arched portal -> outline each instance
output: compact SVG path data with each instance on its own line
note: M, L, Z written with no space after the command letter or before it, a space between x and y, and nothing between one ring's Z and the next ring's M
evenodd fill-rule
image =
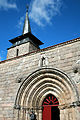
M60 111L58 107L59 105L59 101L58 100L54 95L50 94L49 95L48 94L44 100L43 101L43 105L42 103L43 109L42 116L42 120L60 120Z
M50 94L54 95L57 99L59 102L60 116L60 120L64 120L65 118L65 113L67 116L66 120L68 120L73 117L74 119L72 120L75 120L74 112L75 112L74 108L71 108L72 103L73 103L79 100L79 97L76 85L75 85L74 81L73 81L63 72L57 69L51 68L42 68L40 69L39 69L34 72L27 77L26 78L22 83L18 91L15 102L15 106L19 106L22 109L18 109L19 111L17 116L21 119L20 120L26 119L24 120L29 120L28 117L29 110L33 108L37 117L37 120L42 120L42 104L46 97L47 96ZM68 112L67 109L67 108L69 108ZM19 107L15 107L17 108ZM69 116L68 114L69 112ZM53 109L54 111L54 108ZM58 109L57 110L58 112Z

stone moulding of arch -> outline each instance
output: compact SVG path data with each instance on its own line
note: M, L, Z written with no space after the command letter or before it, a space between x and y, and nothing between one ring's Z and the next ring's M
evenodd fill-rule
M43 101L46 96L46 95L50 94L50 93L54 95L58 98L59 104L60 106L64 105L65 107L68 103L69 105L76 102L77 101L79 101L79 96L76 85L75 85L74 81L73 81L63 72L57 69L51 68L42 68L40 69L39 69L35 71L26 78L21 85L17 93L15 103L15 107L17 110L16 106L30 108L34 108L41 107Z

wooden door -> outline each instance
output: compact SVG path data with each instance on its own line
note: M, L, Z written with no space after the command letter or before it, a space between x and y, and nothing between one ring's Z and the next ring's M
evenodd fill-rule
M42 115L43 120L51 120L51 106L44 106L43 111L43 117Z
M43 102L43 107L42 120L60 120L59 113L59 108L58 110L59 103L56 97L51 94L50 94L47 96L46 97Z

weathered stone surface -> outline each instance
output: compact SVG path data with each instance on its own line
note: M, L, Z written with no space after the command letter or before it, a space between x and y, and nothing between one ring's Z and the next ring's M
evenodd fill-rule
M77 91L78 91L80 98L80 81L79 83L80 74L77 74L73 72L73 66L79 59L80 61L80 42L79 40L75 42L73 42L70 44L57 45L56 47L53 47L41 50L28 54L24 55L22 54L25 52L27 53L24 48L25 45L22 45L24 46L20 48L20 52L21 51L19 55L23 55L24 56L19 57L4 61L5 62L0 62L0 120L18 120L16 119L23 120L23 117L25 118L25 116L23 116L23 109L21 107L21 110L19 112L18 109L14 109L16 98L18 91L22 83L23 83L24 86L24 82L23 82L26 78L26 81L28 80L27 77L32 73L37 70L45 68L53 68L58 70L65 74L75 83ZM59 80L57 80L57 75L53 75L49 73L45 73L44 75L44 72L42 74L38 73L39 74L37 78L34 76L34 80L33 78L29 79L32 80L30 86L32 83L31 90L29 87L29 91L26 94L26 96L23 95L23 92L25 95L25 90L26 92L28 86L27 83L27 81L25 85L26 89L23 89L20 94L24 96L21 98L22 102L20 101L19 101L21 106L22 104L23 106L24 102L27 107L33 107L32 106L34 102L35 105L34 97L37 102L37 96L39 95L41 91L45 89L41 95L45 96L46 93L48 93L49 89L51 91L53 89L52 93L55 93L59 99L59 100L61 104L65 102L65 109L61 110L61 120L79 120L80 118L80 106L73 108L68 108L70 107L66 105L72 102L72 101L75 102L73 95L73 93L75 97L76 99L76 95L73 91L72 83L70 89L70 84L68 87L68 80L66 83L66 78L64 79L58 77ZM8 53L8 58L16 57L16 53L15 48L9 50ZM39 61L41 60L42 56L44 56L46 61L44 65L43 63L42 66L40 66ZM42 120L42 115L41 110L38 117L38 120ZM44 84L41 83L40 85L44 86L43 87L39 89L40 86L37 86L37 83L38 85L40 81L43 81ZM30 94L30 96L29 96L30 93L33 89L34 93L32 94L35 94L32 99ZM44 82L45 80L49 82L49 81L52 82L53 87L51 85L51 83L45 83ZM31 100L27 101L28 98L27 99L28 95L30 99ZM43 99L42 97L43 96L39 96L38 100L40 100L40 97ZM29 106L27 106L27 102L30 103ZM62 80L62 84L61 85L60 80ZM32 104L31 101L33 98L33 102ZM59 97L61 94L61 100ZM45 74L47 77L44 78ZM26 51L27 49L28 45L27 47L26 45ZM35 79L36 85L34 82ZM12 56L10 56L11 54L12 52ZM32 51L33 49L29 50ZM38 92L36 93L35 92L35 91ZM32 85L35 84L34 86ZM20 119L19 118L17 117L20 117ZM66 103L65 101L66 99ZM27 116L26 119L27 120Z
M31 52L38 49L37 47L30 42L27 42L27 43L19 45L20 46L13 47L9 49L8 50L7 59L9 59L17 56L17 53L18 55L18 56L23 55L27 53ZM18 49L18 53L17 52Z

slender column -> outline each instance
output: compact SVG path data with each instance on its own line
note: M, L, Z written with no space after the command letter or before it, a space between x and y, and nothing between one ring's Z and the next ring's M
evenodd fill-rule
M64 120L64 110L60 110L60 120Z
M42 120L42 110L39 110L39 115L38 120Z
M75 120L80 120L80 106L76 106L78 107L74 108L75 110L75 118L76 116Z
M30 115L28 109L26 112L26 120L30 120Z

